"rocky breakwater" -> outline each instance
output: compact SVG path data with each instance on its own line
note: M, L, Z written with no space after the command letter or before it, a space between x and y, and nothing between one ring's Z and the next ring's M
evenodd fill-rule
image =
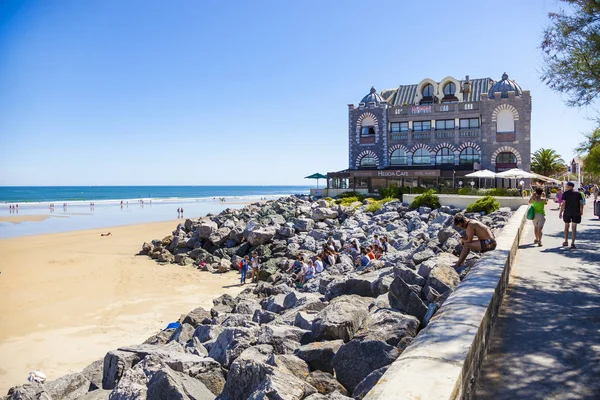
M84 370L44 384L32 383L12 388L5 399L218 399L222 400L253 399L329 399L362 398L416 335L429 318L460 282L460 277L452 267L460 248L460 235L452 226L452 215L460 210L449 208L412 210L398 201L389 202L375 213L366 212L366 205L340 206L321 200L316 202L290 197L198 219L189 219L178 226L171 236L144 244L143 252L163 263L176 263L216 273L236 269L241 257L256 251L261 259L260 282L247 287L237 296L222 295L214 300L211 310L198 308L181 317L177 328L167 329L151 337L144 344L117 348ZM331 235L339 251L336 261L298 290L285 270L299 253L309 256L316 254ZM365 246L375 233L389 237L390 251L364 268L355 269L351 255L342 250L352 238ZM510 210L502 210L488 216L476 216L497 231L510 217ZM467 264L471 265L477 256L473 254Z

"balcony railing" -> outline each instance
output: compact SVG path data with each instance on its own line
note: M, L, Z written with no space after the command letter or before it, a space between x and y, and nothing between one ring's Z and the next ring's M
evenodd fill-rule
M472 137L479 137L480 135L480 129L463 129L459 130L459 137L463 138Z
M455 136L455 130L453 129L451 130L436 130L435 134L435 138L454 138Z
M413 139L430 139L431 137L431 131L415 131L417 132L413 132Z
M409 133L407 132L392 132L391 135L391 140L407 140L409 135Z

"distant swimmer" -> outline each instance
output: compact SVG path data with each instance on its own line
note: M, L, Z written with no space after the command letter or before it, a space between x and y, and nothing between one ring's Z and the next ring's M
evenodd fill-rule
M104 237L105 236L112 236L112 233L110 232L106 233L102 233L100 236Z

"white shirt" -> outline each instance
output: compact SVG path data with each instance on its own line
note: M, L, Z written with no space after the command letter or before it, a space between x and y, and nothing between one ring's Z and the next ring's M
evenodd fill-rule
M316 260L315 263L315 268L317 273L318 273L322 272L324 268L323 269L323 264L321 260Z

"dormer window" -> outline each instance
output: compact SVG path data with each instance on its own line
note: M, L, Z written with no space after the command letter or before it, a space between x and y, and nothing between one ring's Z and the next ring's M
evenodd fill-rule
M433 85L428 83L428 84L424 85L422 91L422 98L420 102L420 104L433 104L435 101L434 93L434 89Z
M444 96L442 100L442 102L456 102L459 100L456 96L456 86L454 82L449 82L444 86L443 90Z

